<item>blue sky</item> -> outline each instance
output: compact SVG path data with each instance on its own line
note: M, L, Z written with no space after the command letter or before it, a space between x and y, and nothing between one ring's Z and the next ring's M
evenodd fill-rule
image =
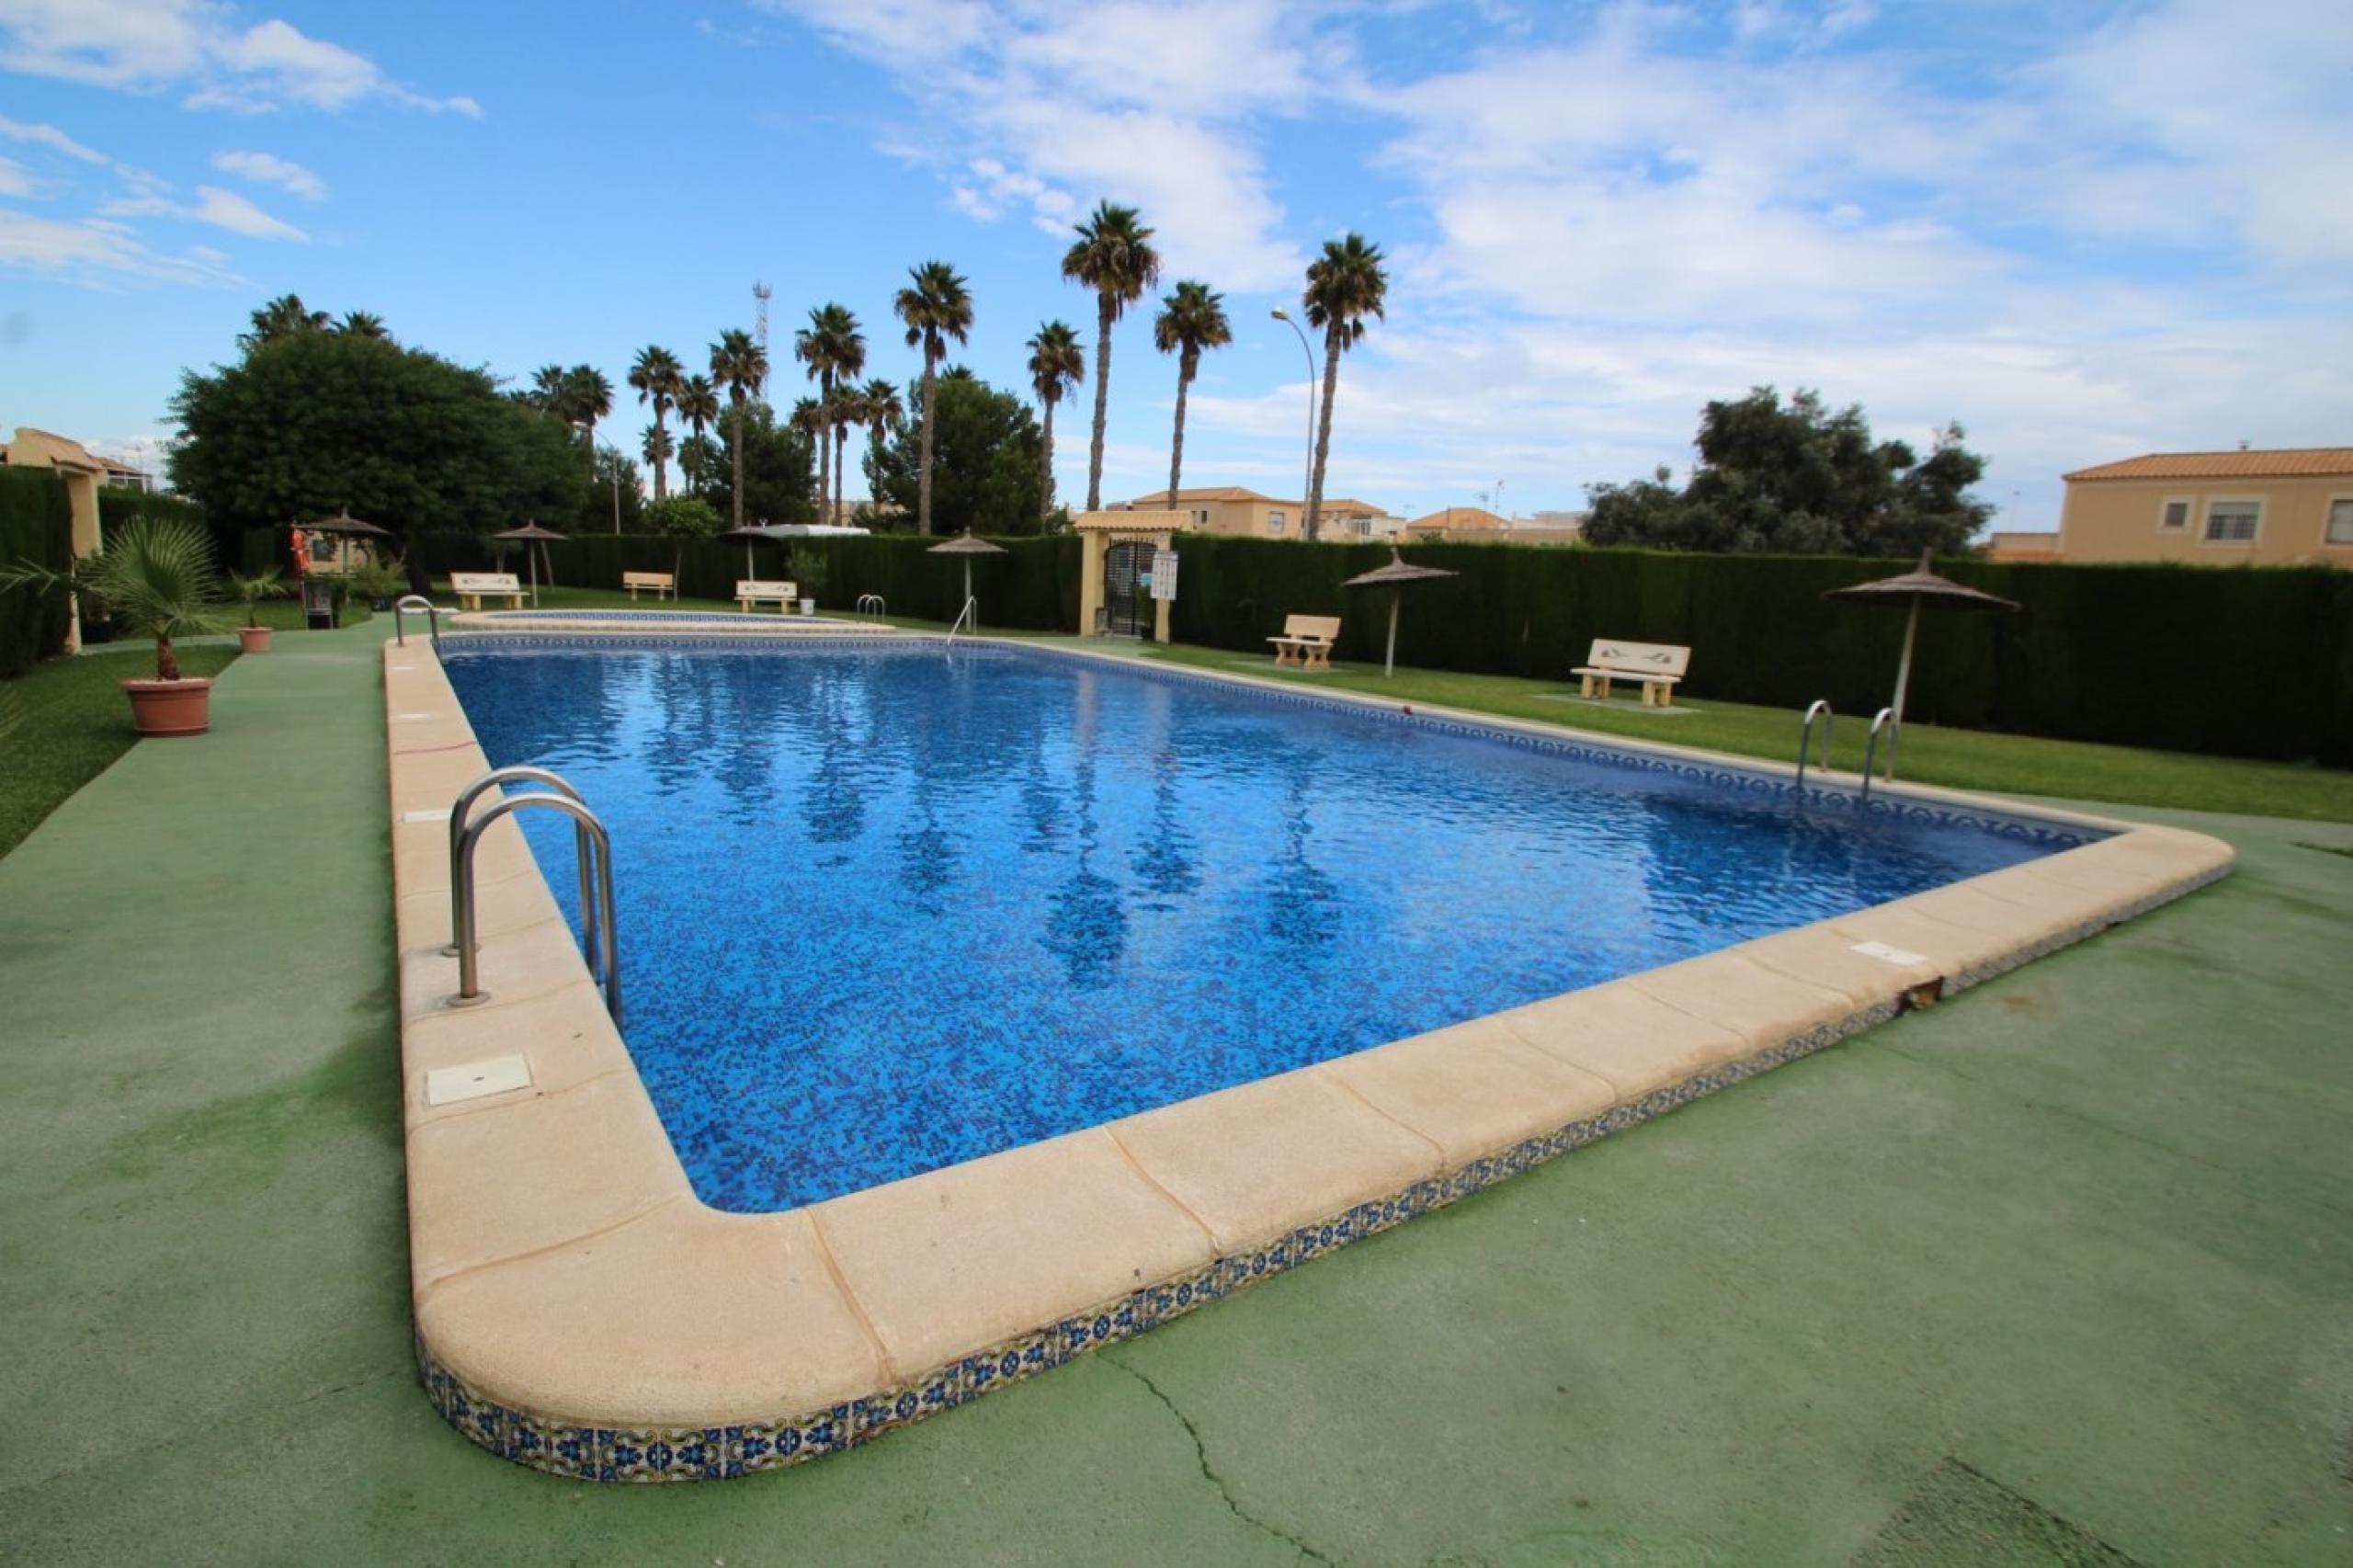
M375 310L405 340L517 377L545 361L596 363L618 383L637 347L659 342L698 363L721 328L752 324L754 279L770 283L777 358L809 306L838 299L865 319L873 374L913 374L887 307L909 264L942 256L971 277L979 313L967 361L993 381L1021 386L1022 341L1049 315L1093 331L1091 301L1056 274L1071 221L1104 196L1142 207L1170 268L1225 290L1238 339L1207 359L1190 402L1186 479L1298 492L1306 369L1290 330L1269 319L1324 237L1358 228L1393 257L1390 313L1343 367L1330 487L1414 515L1495 491L1510 512L1582 506L1586 485L1685 464L1699 404L1764 381L1865 403L1881 431L1917 440L1954 418L1995 464L1984 490L2013 528L2052 523L2063 469L2147 449L2353 441L2353 6L2333 3L1658 5L1143 3L1051 6L1019 0L767 0L756 5L228 5L198 0L0 0L0 426L40 425L126 453L156 443L179 368L223 359L254 305L290 290L316 308ZM1175 371L1132 313L1116 337L1106 496L1121 499L1165 483ZM1062 493L1084 498L1084 402L1059 446ZM629 402L611 424L631 449L644 415Z

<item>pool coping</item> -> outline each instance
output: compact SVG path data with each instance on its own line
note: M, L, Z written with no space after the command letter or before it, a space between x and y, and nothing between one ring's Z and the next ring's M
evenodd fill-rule
M512 818L485 833L477 858L485 1006L451 1010L446 807L487 765L432 647L417 642L384 649L415 1345L421 1377L437 1410L477 1444L540 1471L604 1482L710 1480L778 1468L864 1441L1134 1334L1568 1152L2086 937L2228 874L2233 850L2209 836L1919 786L1879 787L1875 799L2104 833L2100 840L1890 903L1108 1123L778 1214L722 1213L697 1199L549 889ZM1009 639L1002 645L1184 679L1202 679L1769 782L1794 771L1770 763L1485 715ZM427 1074L516 1054L529 1063L527 1086L455 1104L428 1104ZM1816 771L1815 787L1835 797L1859 780Z

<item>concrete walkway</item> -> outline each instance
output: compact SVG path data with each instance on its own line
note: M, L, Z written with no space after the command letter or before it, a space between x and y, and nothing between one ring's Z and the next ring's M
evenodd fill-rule
M442 1426L411 1382L374 627L285 637L223 676L210 738L141 744L0 863L0 1321L7 1326L0 1561L54 1562L1455 1562L2353 1561L2353 829L2170 815L2240 845L2236 877L2124 929L1583 1153L1148 1335L851 1454L745 1483L659 1490L581 1487L501 1464Z

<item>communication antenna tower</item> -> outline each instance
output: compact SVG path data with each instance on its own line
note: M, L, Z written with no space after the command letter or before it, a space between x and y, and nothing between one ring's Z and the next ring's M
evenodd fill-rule
M764 281L755 281L752 290L756 302L756 338L765 358L767 352L769 338L768 307L772 293L771 288Z

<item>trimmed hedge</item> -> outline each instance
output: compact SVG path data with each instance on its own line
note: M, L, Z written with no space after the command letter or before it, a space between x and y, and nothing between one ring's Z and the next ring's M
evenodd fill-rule
M1924 611L1908 714L1924 722L2190 752L2353 765L2353 574L2323 569L1953 562L1938 563L1954 579L2022 603L2018 615ZM1794 709L1824 696L1845 715L1870 715L1890 697L1904 619L1902 611L1824 600L1824 591L1905 570L1908 561L1442 544L1416 547L1413 560L1461 574L1406 588L1399 655L1414 666L1568 682L1598 636L1691 646L1690 696ZM1260 653L1289 613L1342 615L1341 657L1379 659L1390 591L1345 589L1344 580L1386 562L1389 549L1180 534L1181 587L1171 616L1177 641ZM947 621L959 608L962 558L927 555L937 539L883 535L755 545L755 567L766 578L787 575L787 549L816 552L828 562L819 604L840 610L872 591L896 614ZM1066 537L996 540L1007 555L970 558L985 622L1006 630L1075 630L1081 544ZM687 597L724 600L745 570L742 542L583 533L549 549L558 582L617 589L622 570L678 571ZM409 545L434 575L494 566L488 541L475 535L422 534Z
M62 571L72 560L71 509L65 484L52 470L0 467L0 563L28 562ZM63 651L68 619L66 595L21 589L0 591L0 676L17 676L39 661Z
M826 562L824 582L812 596L826 609L851 609L861 594L881 594L893 614L937 620L953 619L961 600L962 562L969 560L983 621L1000 629L1051 631L1075 624L1080 557L1076 538L1006 538L994 540L1008 552L1001 556L931 556L926 552L941 540L906 535L879 535L863 538L809 539L752 545L753 565L763 579L790 577L789 551L818 555ZM623 571L676 572L684 597L727 599L745 573L745 552L742 540L683 540L654 536L582 533L546 547L555 579L562 584L619 589ZM437 578L451 572L494 569L489 541L474 535L421 534L411 537L409 548ZM507 570L524 571L520 551L509 551Z
M1938 563L1951 578L2021 603L2017 615L1923 611L1908 715L1926 722L2192 752L2353 765L2353 574L2327 569L1956 562ZM1462 574L1406 588L1399 656L1415 666L1567 681L1597 636L1687 645L1694 652L1685 691L1695 697L1795 708L1824 696L1844 714L1870 714L1888 700L1902 639L1903 611L1823 600L1824 591L1904 570L1908 562L1481 545L1416 547L1414 561ZM1390 591L1345 589L1343 580L1385 562L1388 549L1180 535L1181 585L1171 624L1178 641L1261 653L1287 613L1342 614L1341 657L1379 659Z

